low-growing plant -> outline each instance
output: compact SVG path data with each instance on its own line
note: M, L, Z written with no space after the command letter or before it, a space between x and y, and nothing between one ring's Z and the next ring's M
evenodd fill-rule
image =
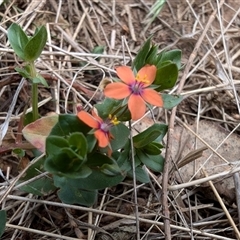
M38 179L26 185L21 189L34 194L46 195L58 188L58 195L62 202L72 204L79 204L87 206L91 206L96 202L99 190L117 185L127 177L132 177L134 171L138 181L145 183L150 181L149 177L143 166L155 172L162 172L164 164L164 158L161 154L163 146L162 141L168 129L166 124L157 122L143 131L138 133L134 137L130 134L132 121L140 120L148 109L152 110L154 106L169 109L177 105L181 100L181 96L175 96L159 92L171 88L175 85L181 65L181 50L159 51L157 46L152 44L150 37L136 56L131 66L116 66L117 77L107 84L103 90L105 97L104 101L95 105L92 109L86 109L78 108L78 114L63 114L45 117L37 119L36 105L33 109L35 121L27 125L23 130L24 137L36 148L46 155L30 167L25 175L20 181L25 181L36 176L43 171L47 171L50 175L43 179ZM9 40L15 52L27 64L21 69L16 69L21 75L31 80L34 87L39 83L46 84L42 77L36 73L34 62L44 47L46 40L46 33L43 27L38 28L33 37L28 37L17 24L13 24L9 29L8 34ZM36 99L36 91L33 87L33 103ZM16 39L16 32L21 38ZM38 50L32 51L38 45ZM134 157L134 165L131 164Z

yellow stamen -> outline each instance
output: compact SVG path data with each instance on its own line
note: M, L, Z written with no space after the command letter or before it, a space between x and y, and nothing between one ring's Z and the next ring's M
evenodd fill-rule
M148 78L146 74L143 76L139 76L139 74L137 74L135 78L137 80L135 81L141 82L145 84L148 84L150 81L149 82Z
M116 116L113 117L110 113L109 115L109 119L110 119L112 124L115 125L119 124L121 122L119 121L118 121Z

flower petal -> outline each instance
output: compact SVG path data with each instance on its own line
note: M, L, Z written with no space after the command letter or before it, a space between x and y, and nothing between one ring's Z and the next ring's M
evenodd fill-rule
M80 111L77 115L79 119L87 125L91 127L92 128L99 128L99 122L88 113L84 111Z
M104 121L98 116L97 109L95 108L93 108L91 112L94 119L96 119L96 122L97 120L100 124L101 123Z
M126 66L119 66L121 67L117 67L116 70L118 76L121 80L127 84L131 84L135 79L135 78L134 74L130 67Z
M108 134L103 131L99 129L95 131L94 134L96 138L98 141L98 143L99 147L103 148L108 146L109 142L109 139Z
M104 90L104 92L105 96L110 98L117 99L123 99L127 97L131 94L131 92L128 85L127 85L123 83L117 82L119 83L111 83L106 86Z
M128 106L130 113L131 111L131 116L132 120L137 120L141 118L145 113L146 111L146 107L145 102L141 96L140 95L132 94L129 99L128 102Z
M147 88L148 89L144 89L141 95L142 97L146 102L151 104L152 105L160 107L163 107L163 101L162 96L158 94L158 92L153 89Z
M152 84L155 79L156 75L157 69L155 65L147 65L143 67L138 71L138 73L137 74L139 78L140 82L142 78L142 80L145 86L148 86Z

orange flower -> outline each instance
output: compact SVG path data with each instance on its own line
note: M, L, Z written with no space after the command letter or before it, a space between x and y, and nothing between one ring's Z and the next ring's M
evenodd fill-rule
M129 96L128 103L128 108L131 113L132 120L136 120L140 118L145 114L146 110L146 103L160 107L164 106L162 98L158 93L158 92L153 89L149 88L149 87L153 82L155 78L157 69L155 65L146 65L139 70L136 77L130 67L124 66L117 67L116 70L118 76L123 82L110 83L105 87L104 92L105 96L111 98L120 100L125 98Z
M111 138L113 138L111 134L110 135L110 130L114 125L118 124L118 122L116 118L111 118L111 116L107 119L105 121L98 116L94 111L92 111L92 115L84 111L80 111L77 115L79 119L87 125L94 129L96 129L94 132L95 137L98 141L98 143L99 147L104 148L108 146L110 146L109 145Z

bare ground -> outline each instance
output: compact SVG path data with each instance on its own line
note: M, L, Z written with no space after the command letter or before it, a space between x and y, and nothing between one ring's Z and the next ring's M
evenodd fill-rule
M213 1L209 0L169 0L155 20L151 23L146 17L154 1L137 0L109 0L27 1L5 1L0 6L0 114L1 132L8 122L7 135L3 139L0 151L0 166L6 179L1 178L0 195L3 209L7 210L8 222L6 231L2 239L91 239L104 240L135 239L136 225L133 191L137 191L138 196L139 214L138 220L142 239L240 239L239 228L239 154L239 121L240 117L239 94L240 53L239 48L240 4L238 0ZM99 194L99 201L93 208L65 205L59 202L56 193L43 197L39 197L24 193L13 187L20 171L25 168L31 158L19 159L10 151L21 144L27 144L20 136L20 116L29 104L30 86L25 82L11 110L10 105L13 101L21 78L13 69L20 63L10 48L6 36L6 31L12 22L18 22L31 34L36 25L46 25L49 35L48 43L43 54L37 62L38 69L47 80L51 88L41 87L39 91L40 113L44 115L54 112L60 113L71 112L75 113L77 104L83 104L93 96L91 103L101 101L102 96L98 89L98 85L103 78L114 73L114 66L129 63L146 39L152 34L153 40L161 49L181 49L183 54L182 63L184 67L180 73L177 85L171 92L183 95L184 99L175 112L160 110L156 111L159 121L169 123L170 131L166 140L166 164L164 173L151 173L151 184L139 184L137 189L133 188L131 180L126 181L115 188L107 189ZM98 46L104 46L104 51L100 60L96 60L93 49ZM150 115L137 124L135 128L144 128L152 122Z

